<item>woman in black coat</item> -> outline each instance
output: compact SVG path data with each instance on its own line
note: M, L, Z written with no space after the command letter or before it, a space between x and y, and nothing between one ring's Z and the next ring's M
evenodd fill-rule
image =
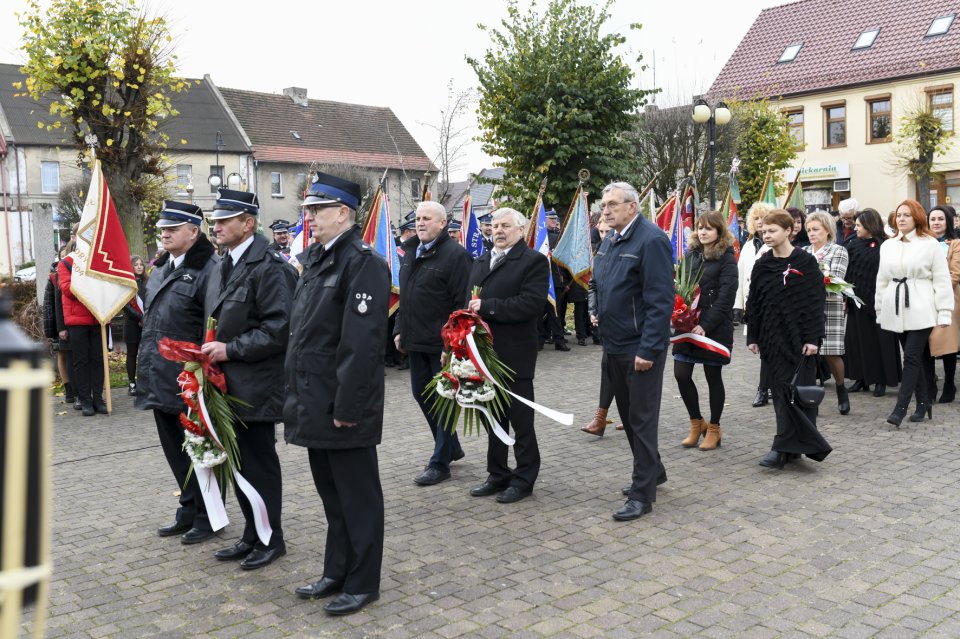
M126 347L126 366L128 377L129 395L137 396L136 386L138 353L143 329L143 301L145 297L147 275L144 261L140 256L134 255L131 258L131 263L138 287L137 295L123 308L124 322L124 330L123 334Z
M847 300L848 328L845 334L845 348L847 364L847 377L855 380L849 390L854 393L874 386L873 396L883 397L887 386L895 386L899 384L902 371L896 334L883 329L878 325L874 306L877 274L880 260L880 246L886 239L883 220L877 211L868 207L860 213L855 223L857 237L846 245L850 261L844 279L854 285L854 291L863 303L859 308L851 300Z
M738 269L733 249L734 239L721 214L715 211L709 211L698 217L696 233L691 235L684 261L685 267L693 274L700 272L699 324L690 331L696 336L705 337L723 346L730 352L733 346L733 306L738 286ZM673 348L675 378L690 419L690 434L681 444L688 448L696 446L704 435L700 450L712 450L720 446L722 435L719 424L725 400L725 390L722 378L722 367L730 362L730 357L707 349L694 342L683 341L675 344ZM708 387L710 414L709 422L704 422L699 404L698 390L692 379L695 364L702 364Z
M763 219L764 243L772 249L754 263L746 311L749 317L747 343L750 351L761 356L768 366L769 382L772 388L777 430L771 451L760 461L760 465L772 468L782 468L787 459L804 455L821 462L832 450L816 429L817 407L804 407L794 402L791 382L796 374L796 385L810 386L816 375L815 355L825 334L825 309L826 295L822 273L815 257L806 251L792 246L790 240L794 220L785 210L775 210Z

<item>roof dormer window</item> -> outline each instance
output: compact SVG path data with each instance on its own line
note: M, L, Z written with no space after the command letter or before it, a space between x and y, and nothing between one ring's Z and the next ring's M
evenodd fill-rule
M872 28L863 31L858 38L853 46L853 50L856 50L870 48L874 43L880 31L880 28Z
M797 56L799 52L803 45L803 43L796 44L792 44L786 47L779 59L778 63L792 62Z
M926 37L932 37L946 34L949 30L954 20L956 14L951 14L939 17L934 20L926 33Z

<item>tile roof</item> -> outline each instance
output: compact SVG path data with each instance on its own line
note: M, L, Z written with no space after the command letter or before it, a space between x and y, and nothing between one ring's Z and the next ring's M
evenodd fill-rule
M216 131L221 131L223 143L221 153L244 153L250 150L217 98L214 90L206 81L189 79L189 89L171 96L171 102L180 114L170 119L162 125L162 130L170 136L169 148L174 152L193 151L216 151ZM0 106L11 130L4 132L20 145L59 146L71 144L69 129L49 130L37 127L37 121L48 118L51 98L43 97L39 102L27 97L13 97L18 91L11 85L26 78L15 64L0 64ZM186 140L186 144L180 144L181 139Z
M462 209L468 186L471 199L472 207L484 207L490 205L493 193L498 181L502 180L504 173L504 169L499 167L491 169L482 169L474 181L455 182L451 183L449 194L443 203L448 212L457 209ZM491 179L494 183L480 183L478 178Z
M960 68L960 16L943 36L924 37L936 17L958 13L957 0L801 0L796 2L763 10L727 62L708 92L713 98L728 97L742 98L788 96L946 71ZM866 49L851 50L863 31L876 27L881 29L873 45ZM804 44L793 62L777 63L787 46Z
M220 92L253 143L255 156L258 160L296 163L333 162L364 166L436 172L436 168L390 108L386 108L310 99L308 106L300 106L285 95L221 88Z

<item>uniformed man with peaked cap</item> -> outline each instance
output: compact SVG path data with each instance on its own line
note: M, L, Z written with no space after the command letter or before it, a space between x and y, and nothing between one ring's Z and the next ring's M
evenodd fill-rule
M290 224L287 220L279 219L273 222L269 227L273 234L273 241L269 246L269 248L278 252L289 252L291 239L289 233Z
M285 439L289 443L306 447L312 474L328 520L323 572L321 579L296 589L299 597L310 599L339 595L323 608L332 615L352 614L379 598L384 528L384 508L376 448L381 440L384 404L384 354L390 294L390 276L385 260L363 242L355 223L362 192L357 184L325 173L316 173L304 202L304 220L316 241L300 258L304 268L294 296L289 347L286 360L287 396L284 408Z
M265 506L271 532L267 540L261 539L256 528L254 507L241 491L237 491L237 499L246 520L241 538L233 546L219 550L214 555L221 560L239 560L243 570L261 569L286 553L281 524L282 487L280 462L275 449L276 423L281 420L284 390L283 363L289 336L289 316L297 272L278 252L268 249L266 238L257 233L259 207L256 193L220 189L213 211L208 215L219 244L229 250L207 285L205 312L218 321L214 341L203 344L202 350L220 364L227 379L228 393L246 404L234 407L244 425L236 429L242 475L258 492Z
M192 544L204 541L214 534L209 521L195 474L191 474L189 482L190 459L183 449L184 431L178 417L185 407L177 380L183 365L166 359L159 354L159 340L164 337L195 343L203 342L206 319L204 300L207 282L219 263L214 247L201 230L202 210L196 205L166 200L157 222L165 254L156 261L152 276L147 280L144 301L143 331L138 354L127 354L138 358L139 375L138 392L135 402L136 408L153 410L162 449L180 491L179 506L173 523L159 528L157 532L162 538L181 534L181 544Z

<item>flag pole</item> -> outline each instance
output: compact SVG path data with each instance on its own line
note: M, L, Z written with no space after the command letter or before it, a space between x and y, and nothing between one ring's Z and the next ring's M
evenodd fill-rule
M654 184L656 180L663 171L663 169L659 170L644 188L639 195L638 199L642 202L643 199L650 190Z
M528 222L526 234L526 242L532 249L535 241L536 231L538 220L534 219L539 209L548 181L547 177L544 177L541 181L538 193L537 201L536 201L531 218Z

